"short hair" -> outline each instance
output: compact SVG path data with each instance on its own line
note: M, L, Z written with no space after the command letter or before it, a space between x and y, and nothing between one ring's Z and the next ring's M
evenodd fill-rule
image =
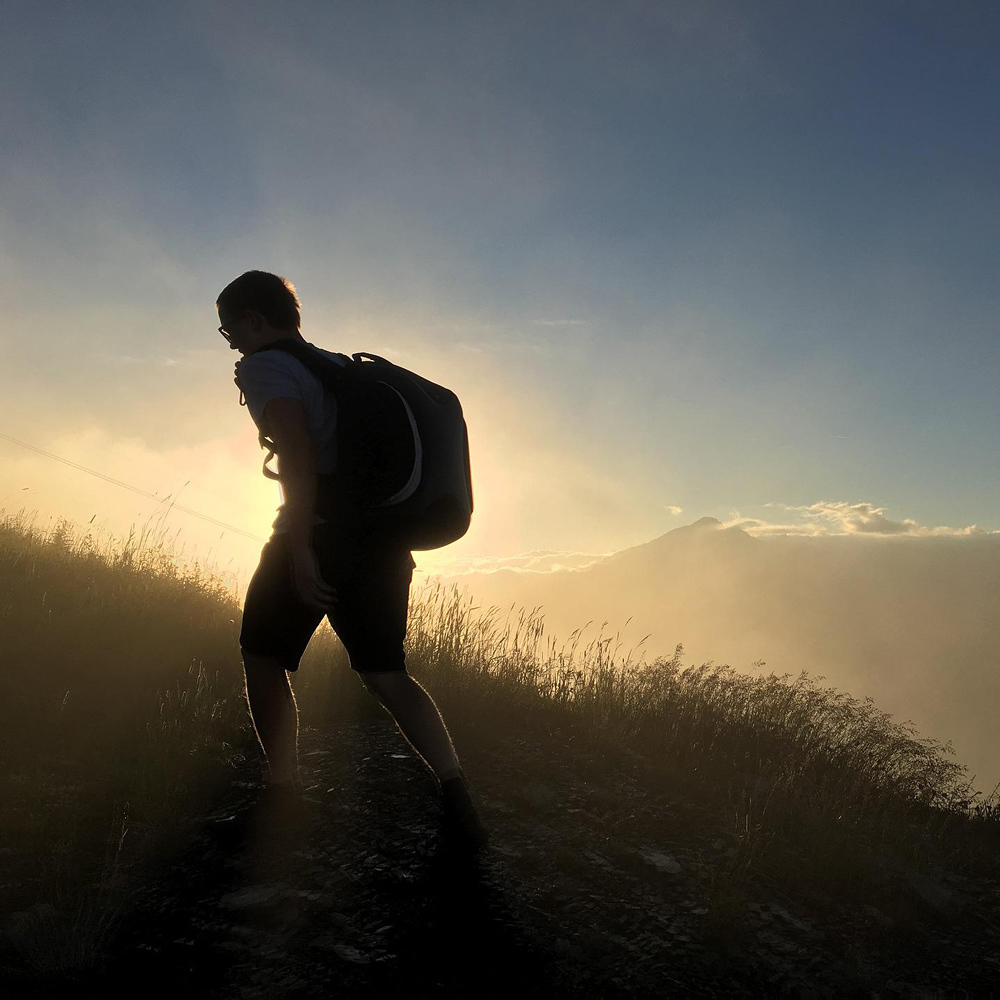
M258 312L276 329L300 328L300 303L294 285L286 278L260 270L251 270L242 274L227 285L219 295L216 304L217 309L223 309L231 315L250 310Z

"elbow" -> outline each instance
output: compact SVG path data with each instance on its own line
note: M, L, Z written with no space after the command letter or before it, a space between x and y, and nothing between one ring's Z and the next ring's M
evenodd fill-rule
M316 455L312 442L307 440L292 443L276 444L276 450L279 474L283 477L286 471L292 476L306 474L314 476L316 468Z

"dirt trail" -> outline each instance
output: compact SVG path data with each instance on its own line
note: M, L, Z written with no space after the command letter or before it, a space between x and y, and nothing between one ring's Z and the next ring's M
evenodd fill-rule
M511 745L502 759L467 749L462 758L492 833L491 845L480 859L454 859L441 849L436 786L389 720L338 723L325 732L305 729L300 736L300 758L308 787L302 816L262 815L254 808L256 765L226 793L213 812L193 823L187 845L165 860L137 898L108 958L105 986L140 984L143 994L227 998L326 997L514 997L633 996L639 982L692 996L731 996L732 975L722 976L682 931L684 909L641 882L657 881L655 867L639 859L635 876L616 870L594 820L613 823L619 802L574 772L587 761L549 763L550 754L524 738ZM617 916L607 912L608 894L621 900ZM661 886L675 896L677 875ZM610 915L617 921L612 929L597 924Z
M256 763L226 791L210 814L192 821L185 844L166 855L149 876L112 944L103 975L85 983L107 995L235 1000L329 997L496 998L801 996L832 997L863 995L876 983L889 996L916 996L922 986L981 988L998 968L984 964L984 942L935 930L939 948L916 956L883 951L870 966L846 967L835 944L851 928L822 923L789 900L765 895L746 908L739 940L712 945L705 934L705 865L722 867L730 845L712 814L656 791L648 761L602 753L568 731L515 739L500 750L467 734L457 742L493 840L480 860L453 859L439 848L436 785L388 719L333 723L327 730L303 729L299 753L308 788L301 814L276 816L257 809Z

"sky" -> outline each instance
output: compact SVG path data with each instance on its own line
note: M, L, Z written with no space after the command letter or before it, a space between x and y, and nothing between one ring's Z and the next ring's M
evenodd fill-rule
M758 533L847 533L855 530L960 533L1000 531L997 265L1000 260L1000 7L986 2L525 2L47 3L0 0L0 263L0 390L4 413L0 506L121 533L150 522L245 587L280 500L232 380L234 356L216 331L215 297L235 275L255 267L288 276L300 292L304 338L331 350L377 352L459 393L469 426L476 508L469 534L449 548L417 555L420 572L521 564L539 555L558 565L628 548L707 515ZM27 444L155 495L146 498L23 446ZM212 524L164 503L165 497L233 528Z

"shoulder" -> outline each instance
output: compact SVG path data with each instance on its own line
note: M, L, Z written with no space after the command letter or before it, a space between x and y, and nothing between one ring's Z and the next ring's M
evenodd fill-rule
M265 374L271 372L297 374L309 373L305 364L292 354L284 350L278 349L262 351L245 358L241 364L241 371L245 370L255 374ZM315 348L325 360L332 361L343 366L348 363L349 358L345 355L319 348Z
M256 353L244 358L240 364L240 374L263 375L272 372L297 372L303 367L298 360L286 352L279 350L269 350Z
M241 387L249 400L251 395L258 398L282 395L289 395L301 398L311 390L314 381L304 366L297 359L283 351L273 350L250 355L241 362L238 376Z

